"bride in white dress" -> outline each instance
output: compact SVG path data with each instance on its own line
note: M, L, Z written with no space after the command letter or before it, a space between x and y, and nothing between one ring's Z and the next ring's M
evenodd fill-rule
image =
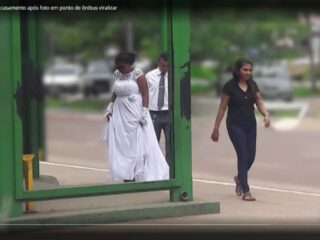
M169 168L164 156L159 146L148 109L148 87L143 72L139 69L134 67L135 54L126 52L116 55L115 62L117 69L113 75L115 81L111 101L108 106L105 116L108 120L106 123L105 140L107 144L108 160L112 180L123 180L124 182L137 181L147 181L164 180L169 179Z

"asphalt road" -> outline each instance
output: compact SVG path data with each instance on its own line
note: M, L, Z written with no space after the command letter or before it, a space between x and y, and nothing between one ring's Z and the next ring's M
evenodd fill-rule
M306 192L320 193L320 184L318 180L320 165L320 153L319 149L320 131L304 130L300 128L296 128L289 131L280 131L274 128L266 129L262 126L262 120L258 118L258 135L256 159L249 175L249 181L250 185L278 188ZM46 139L48 155L47 162L41 165L41 174L50 175L55 175L59 178L63 171L69 172L74 171L80 166L92 171L92 179L82 179L81 183L91 183L97 181L106 181L107 170L106 149L102 139L104 123L103 113L90 113L68 112L57 110L47 110L47 135ZM210 139L211 132L217 107L217 102L209 96L205 97L193 96L192 101L192 147L193 169L193 178L212 181L232 182L236 171L236 156L227 134L224 119L220 132L220 139L218 143L213 143ZM62 183L73 184L63 179ZM164 145L161 140L162 150Z

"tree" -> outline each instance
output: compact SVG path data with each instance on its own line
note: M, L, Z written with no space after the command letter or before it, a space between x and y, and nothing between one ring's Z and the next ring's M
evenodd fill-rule
M89 13L85 11L77 12L72 11L58 14L45 15L42 19L46 35L54 42L55 49L54 50L56 55L66 56L77 59L84 62L91 58L99 57L103 57L104 50L107 45L117 45L122 50L132 50L127 48L128 44L127 31L128 22L131 23L134 32L133 37L133 50L153 59L158 54L160 46L160 13L154 8L148 9L142 8L134 10L126 9L112 13L105 14L97 13Z
M292 58L306 54L300 46L302 41L305 37L308 30L306 26L298 21L298 15L297 11L289 10L273 10L266 8L246 9L246 11L232 8L214 8L212 9L208 8L199 8L191 13L191 22L192 26L191 43L192 47L191 51L193 59L210 58L218 62L217 66L218 77L216 86L219 88L222 84L222 74L226 69L230 69L235 59L241 56L246 56L251 58L256 63L270 62L286 58ZM217 93L221 90L217 89Z

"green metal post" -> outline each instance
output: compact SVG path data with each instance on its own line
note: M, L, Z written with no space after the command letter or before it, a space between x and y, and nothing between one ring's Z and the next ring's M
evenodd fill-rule
M172 89L170 90L172 98L170 109L174 109L173 113L173 130L172 134L173 138L174 166L172 170L174 173L174 177L180 188L176 189L170 191L170 197L171 201L193 201L192 178L192 165L191 142L191 107L190 84L190 66L189 51L190 45L189 6L188 1L182 0L170 0L169 6L168 21L171 25L169 28L169 35L168 39L170 56L170 65L173 68L169 71L172 81Z
M22 162L22 142L21 105L21 85L20 38L20 20L18 12L4 12L0 14L0 30L1 34L0 43L0 64L1 68L0 75L0 107L1 111L0 118L0 201L0 213L2 219L22 215L22 206L21 201L16 200L15 191L15 167L16 160ZM20 169L20 176L22 179L22 169ZM20 182L20 188L22 188L22 182Z
M22 49L22 66L23 86L25 93L24 106L25 108L23 125L24 129L24 153L35 154L35 157L33 161L33 173L34 177L39 177L38 137L38 103L36 97L38 93L37 78L36 74L37 64L37 57L36 53L37 47L36 41L37 37L36 32L36 18L35 13L23 12L22 20L21 35L22 39L21 43Z
M38 157L39 161L46 161L45 135L45 108L44 89L42 79L43 70L44 54L43 42L44 42L42 27L41 14L37 14L36 17L36 69L37 87L38 91L37 95L38 125Z

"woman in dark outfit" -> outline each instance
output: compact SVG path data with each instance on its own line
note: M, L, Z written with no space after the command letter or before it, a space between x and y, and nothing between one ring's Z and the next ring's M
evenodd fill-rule
M264 117L264 126L269 128L270 122L269 114L266 109L258 87L256 83L252 78L252 71L253 65L251 61L244 58L240 58L235 62L233 72L233 78L230 80L223 86L220 105L216 118L211 138L214 142L218 142L219 136L219 127L224 115L225 111L228 105L228 114L226 119L228 134L237 154L238 164L238 174L234 178L236 185L236 194L239 196L243 195L242 199L248 201L255 201L256 199L251 195L248 183L248 172L254 161L256 149L256 135L257 131L256 122L254 111L254 105L255 103L259 111Z

